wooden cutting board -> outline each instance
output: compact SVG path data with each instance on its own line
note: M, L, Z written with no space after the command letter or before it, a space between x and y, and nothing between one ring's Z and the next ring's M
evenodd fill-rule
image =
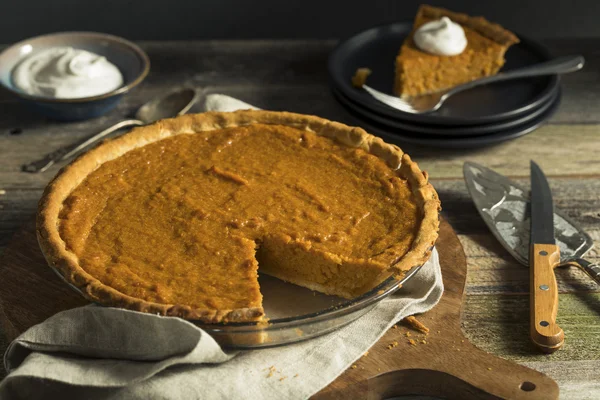
M431 331L424 339L418 332L410 330L412 336L406 337L407 328L399 323L398 329L390 329L355 365L316 395L314 399L383 399L402 395L413 394L465 399L557 399L559 390L556 383L542 373L496 357L474 347L463 335L460 323L466 276L466 260L461 244L448 222L442 221L439 238L436 246L439 252L445 289L442 299L436 307L419 318ZM64 284L46 264L35 237L35 224L32 220L17 233L0 258L0 304L3 310L0 314L1 325L10 341L28 328L63 310L85 305L86 301ZM408 339L416 339L416 345L409 344ZM396 346L389 348L394 342L399 342Z

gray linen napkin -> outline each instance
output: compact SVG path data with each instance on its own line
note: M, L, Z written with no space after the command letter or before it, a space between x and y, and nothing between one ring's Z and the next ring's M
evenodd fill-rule
M422 313L432 308L441 298L443 287L438 253L434 250L430 260L395 294L384 300L367 314L350 324L332 333L307 341L279 348L233 353L225 353L208 334L185 320L118 309L90 306L64 311L29 329L11 343L4 357L5 366L9 374L0 384L0 399L77 398L98 399L304 399L314 394L331 382L360 357L396 322L409 315ZM210 95L203 104L205 110L231 110L251 107L244 103L223 95Z

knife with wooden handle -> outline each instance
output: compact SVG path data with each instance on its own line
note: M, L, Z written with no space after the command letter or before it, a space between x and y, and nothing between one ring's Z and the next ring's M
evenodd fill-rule
M559 248L556 244L554 228L554 214L552 196L548 183L541 169L535 162L531 161L531 208L530 253L529 257L530 265L530 333L532 341L544 352L551 353L559 349L564 344L564 331L555 323L558 309L558 291L554 268L560 264L560 253Z

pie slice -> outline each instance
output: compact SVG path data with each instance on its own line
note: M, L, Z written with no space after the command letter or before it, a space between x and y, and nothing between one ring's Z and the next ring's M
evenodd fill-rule
M240 111L232 113L209 113L182 116L143 127L93 149L62 170L48 186L40 202L38 214L38 239L48 262L89 299L101 304L213 323L262 320L264 313L257 271L328 294L351 298L361 295L391 276L400 277L411 268L426 262L437 237L439 200L425 173L399 148L355 128L312 116L264 111Z
M504 54L511 45L519 42L518 38L512 33L499 25L488 21L482 17L474 17L440 8L425 5L421 5L415 18L412 32L404 42L396 59L394 92L401 97L410 97L440 91L480 78L496 74L504 64ZM438 20L443 17L447 17L456 23L460 24L464 30L467 41L467 47L461 54L453 56L442 56L428 53L418 48L413 39L415 31L424 24L431 21Z

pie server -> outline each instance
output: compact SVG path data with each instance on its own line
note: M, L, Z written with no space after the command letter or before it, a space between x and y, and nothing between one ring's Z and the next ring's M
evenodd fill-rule
M509 252L523 265L529 265L530 224L529 217L529 192L517 184L492 170L472 162L465 162L463 169L466 185L478 211L494 235ZM561 265L577 266L587 273L590 277L600 284L600 266L582 258L593 246L592 238L574 222L560 211L554 209L554 219L555 237L561 253Z
M494 235L507 250L523 265L529 265L530 241L530 201L528 191L505 177L476 163L466 162L463 168L465 182L478 211ZM558 210L551 210L547 215L553 215L554 238L559 250L560 258L556 256L557 265L571 265L579 267L600 284L600 266L589 262L582 258L593 246L593 240L579 226ZM532 296L541 290L545 293L551 294L553 290L552 285L544 283L544 289L532 290ZM541 173L534 173L537 182ZM550 322L554 319L550 318L539 321ZM549 282L555 282L553 272L552 276ZM545 350L551 351L551 346ZM544 290L547 285L549 290ZM536 309L532 306L532 312Z

